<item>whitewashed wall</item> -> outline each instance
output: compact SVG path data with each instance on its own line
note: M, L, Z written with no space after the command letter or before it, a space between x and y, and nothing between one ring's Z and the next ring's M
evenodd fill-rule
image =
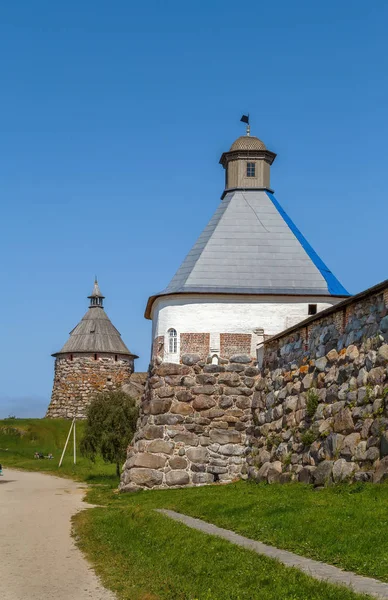
M228 296L224 299L218 295L185 294L159 297L154 303L152 311L153 328L152 337L165 336L165 349L168 349L167 331L171 328L176 329L179 338L180 333L211 333L211 346L217 343L217 333L253 333L255 329L263 328L266 335L273 335L299 322L308 317L308 304L317 304L318 312L342 300L337 298L323 298L318 296L304 297L253 296ZM164 359L173 362L179 359L179 345L177 357L166 352ZM256 347L255 336L253 336L252 345L253 356Z

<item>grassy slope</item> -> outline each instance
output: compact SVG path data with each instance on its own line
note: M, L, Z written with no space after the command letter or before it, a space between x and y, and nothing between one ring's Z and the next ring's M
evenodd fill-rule
M143 492L135 494L115 495L102 488L91 490L88 497L92 503L102 502L118 509L131 511L137 507L147 510L154 508L167 508L206 520L254 539L335 565L365 575L388 581L388 485L348 485L317 490L300 484L278 485L259 485L252 483L240 482L226 486L212 486L190 489Z
M0 462L4 469L13 467L19 469L35 470L85 481L96 482L102 481L117 484L118 480L115 474L115 465L106 464L101 460L96 460L96 464L84 458L77 451L77 464L73 465L73 437L70 441L60 470L57 466L70 428L70 422L66 420L36 419L6 419L0 421ZM46 455L51 452L54 456L53 460L38 460L33 458L35 451L41 452ZM76 438L78 447L81 439L85 423L77 422L76 427Z
M0 461L4 466L44 471L86 481L106 484L91 489L89 496L93 501L105 503L106 507L83 512L74 517L80 545L92 561L108 586L117 591L120 598L128 600L254 600L277 600L332 599L354 600L360 596L314 581L300 573L280 566L272 561L231 545L226 542L189 529L153 512L154 507L174 508L272 543L289 547L304 554L319 556L318 548L337 535L336 520L346 497L324 496L332 490L317 493L300 486L264 487L245 484L122 495L111 493L117 484L113 466L99 461L94 464L78 455L78 465L72 465L72 446L68 450L63 467L59 470L57 465L70 425L68 421L39 419L15 420L0 421ZM371 492L350 495L361 499L360 508L346 552L346 560L353 557L351 547L355 532L364 515L368 522L368 530L364 527L363 562L356 571L373 573L371 555L376 539L377 521L380 528L379 553L386 557L386 537L381 530L386 523L382 508L384 487L378 487L373 505ZM300 527L300 509L304 515L309 502L307 498L314 494L323 504L312 502L309 527ZM55 460L34 460L34 451L54 454ZM78 423L77 427L79 443L82 434L83 423ZM353 529L345 519L344 534ZM330 519L322 521L322 514L328 511ZM330 555L330 549L323 549ZM286 518L288 510L291 518ZM354 516L347 513L348 519Z
M275 561L238 547L218 538L188 528L150 510L135 504L127 506L118 504L83 512L75 516L74 523L79 545L93 564L105 585L116 592L120 600L355 600L367 597L352 593L348 589L336 587L314 580L295 569L286 568Z

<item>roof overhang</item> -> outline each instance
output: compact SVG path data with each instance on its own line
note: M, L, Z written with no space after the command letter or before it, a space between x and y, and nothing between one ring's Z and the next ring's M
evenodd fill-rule
M163 292L149 297L146 307L144 315L146 319L152 320L152 312L153 306L156 300L162 297L177 296L186 296L195 294L198 295L206 294L208 296L217 296L222 297L236 295L243 297L252 296L262 297L267 296L296 298L306 298L317 297L330 299L331 298L349 299L349 295L335 295L326 293L326 294L321 293L312 290L308 293L275 293L270 291L257 293L253 289L251 292L247 291L240 292L238 291L213 291L189 290L191 291L173 292Z
M139 358L139 356L129 353L117 351L113 351L109 352L94 349L92 350L71 351L63 352L57 352L50 355L55 358L59 356L63 356L71 354L74 355L92 354L96 353L100 355L113 355L117 354L119 356L127 356L131 358L135 359Z

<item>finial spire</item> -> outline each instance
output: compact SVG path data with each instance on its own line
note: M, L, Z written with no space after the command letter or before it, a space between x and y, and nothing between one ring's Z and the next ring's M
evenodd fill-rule
M249 136L250 136L250 131L249 116L249 112L248 115L242 115L241 119L240 120L241 122L246 123L246 135Z
M98 282L97 277L96 275L95 278L94 285L92 293L88 298L90 299L90 308L93 307L103 307L103 301L104 297L101 293Z

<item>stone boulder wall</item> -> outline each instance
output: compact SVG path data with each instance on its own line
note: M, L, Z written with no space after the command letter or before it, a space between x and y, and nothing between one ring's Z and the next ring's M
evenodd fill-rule
M282 482L293 480L320 485L351 480L381 482L388 478L388 287L377 290L356 297L319 316L265 344L263 369L256 385L252 409L254 424L249 442L251 449L247 462L249 476L257 481Z
M247 452L252 423L252 404L255 393L255 387L260 377L258 369L252 365L251 358L245 355L236 355L218 365L208 364L197 355L187 354L182 357L182 364L165 363L151 366L142 403L137 432L128 453L121 480L120 489L124 491L132 491L142 488L163 488L200 485L217 481L229 482L239 477L245 469L245 456Z

